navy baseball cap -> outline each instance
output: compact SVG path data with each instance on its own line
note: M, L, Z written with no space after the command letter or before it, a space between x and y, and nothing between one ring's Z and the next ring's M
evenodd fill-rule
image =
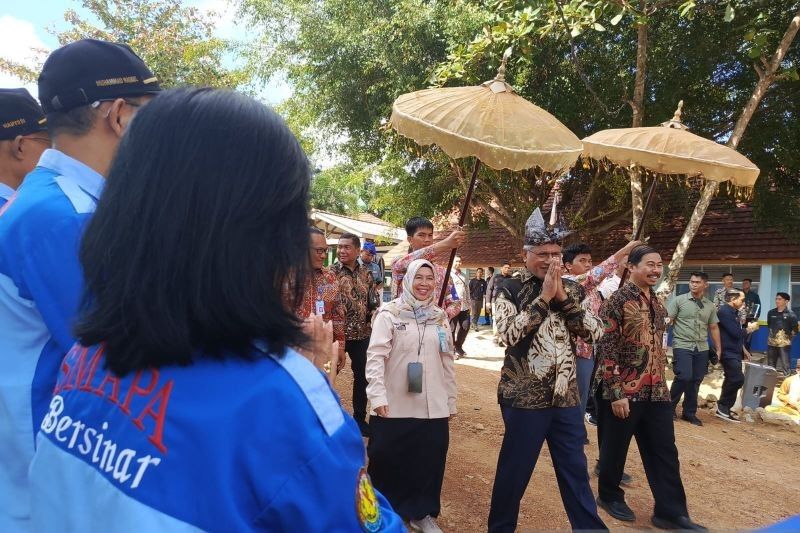
M36 132L46 130L46 120L39 104L25 88L16 88L14 89L0 89L0 140L6 140L13 139L19 135L26 135Z
M365 242L363 245L362 249L367 251L372 254L375 255L377 252L375 245L371 242Z
M56 111L66 111L98 101L156 93L161 91L158 79L128 45L92 39L83 39L60 47L51 53L45 62L38 80L39 98L45 113Z

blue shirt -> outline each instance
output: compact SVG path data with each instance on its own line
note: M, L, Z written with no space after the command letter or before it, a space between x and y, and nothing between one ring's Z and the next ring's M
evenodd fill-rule
M48 414L43 418L30 471L33 526L36 532L65 531L97 532L182 531L404 531L402 521L379 492L374 490L365 469L365 449L356 423L343 409L323 374L301 355L289 350L280 358L268 354L262 346L253 348L253 359L198 357L193 365L148 369L119 378L103 370L104 359L102 347L84 348L78 344L64 359Z
M0 208L2 208L7 202L15 192L15 190L9 186L4 183L0 183Z
M85 223L93 211L104 184L102 176L82 163L56 150L48 149L43 154L38 165L24 180L13 199L4 206L0 219L0 360L2 364L0 375L0 519L0 531L18 531L25 528L29 513L27 486L27 468L34 451L34 434L47 410L60 362L74 342L71 327L82 293L82 274L78 259L78 243Z

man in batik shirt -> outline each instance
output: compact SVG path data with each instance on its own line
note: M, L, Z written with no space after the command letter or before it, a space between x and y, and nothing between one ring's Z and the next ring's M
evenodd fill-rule
M798 318L789 306L790 294L780 291L776 296L776 307L768 312L767 320L769 331L767 343L767 356L768 364L780 371L785 375L789 375L789 363L792 340L798 329Z
M455 230L446 238L438 242L433 243L433 225L430 220L420 217L413 217L407 221L405 228L410 248L410 253L394 262L392 266L392 280L393 284L392 297L397 298L402 292L402 281L410 263L418 259L426 259L434 265L435 270L434 274L436 282L434 301L438 303L445 274L445 268L435 262L437 253L451 250L462 245L467 235L460 229ZM451 321L456 316L461 312L461 303L452 297L453 289L452 282L450 282L442 306Z
M369 436L369 426L366 420L367 397L366 393L367 381L365 373L367 351L371 333L371 313L368 307L368 300L371 293L375 291L374 277L369 269L358 262L358 256L361 243L358 236L345 232L340 238L338 244L338 261L331 267L331 271L337 279L340 295L345 312L345 339L346 353L350 357L353 376L353 391L352 395L353 415L363 436Z
M642 242L633 240L599 265L594 266L592 260L591 247L583 243L569 246L564 249L562 259L566 273L565 278L575 281L583 287L586 295L585 305L596 316L602 302L602 298L598 290L598 286L615 272L622 261L626 259L630 251ZM578 337L576 347L578 384L581 401L581 413L585 413L591 380L594 369L593 347Z
M332 321L334 341L339 341L339 359L337 371L342 368L345 362L345 330L344 307L340 297L338 281L336 275L323 265L328 252L328 248L324 233L317 228L310 227L310 248L309 252L312 271L311 280L303 292L302 301L295 308L295 312L299 318L305 319L314 314L322 314L324 322ZM294 295L291 287L286 287L285 296L290 304Z
M599 364L595 378L598 419L598 431L602 435L597 503L613 517L625 521L635 521L635 515L625 502L620 484L631 438L635 436L649 484L655 501L652 523L657 527L665 529L690 530L704 529L689 519L675 441L670 393L665 378L666 356L662 341L666 325L667 311L658 299L653 288L658 282L663 272L663 265L659 252L643 244L630 252L628 263L631 278L602 304L600 314L606 333L595 346Z
M497 395L506 429L499 455L488 523L490 532L513 532L517 525L520 503L537 461L543 442L547 440L564 506L573 529L607 529L598 514L589 483L587 464L582 445L585 435L576 376L575 340L580 337L593 342L602 334L601 322L581 305L585 295L579 284L561 277L562 271L560 242L566 231L546 226L538 207L527 221L523 252L527 270L519 277L504 280L495 303L495 318L500 336L507 347Z

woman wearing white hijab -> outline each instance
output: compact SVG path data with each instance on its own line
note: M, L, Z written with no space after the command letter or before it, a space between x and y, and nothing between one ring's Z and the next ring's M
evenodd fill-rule
M412 531L441 532L435 520L440 510L440 498L449 441L449 417L456 414L456 387L452 340L447 314L434 304L435 282L433 265L427 260L415 260L408 267L401 296L383 305L376 314L367 355L366 374L368 381L367 394L373 410L370 421L371 435L368 447L369 473L376 488L384 494Z

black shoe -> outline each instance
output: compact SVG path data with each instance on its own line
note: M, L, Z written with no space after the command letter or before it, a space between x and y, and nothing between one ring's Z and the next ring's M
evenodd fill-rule
M588 436L586 436L584 441L584 445L589 445L590 443L589 438L588 440Z
M358 427L361 433L362 437L366 437L369 438L370 436L370 427L368 423L366 421L362 420L357 420Z
M731 422L739 423L741 421L737 418L735 418L727 407L720 405L719 404L714 415L724 420Z
M677 421L678 420L678 416L675 410L674 412L674 409L672 413L673 421Z
M665 519L654 515L651 519L652 524L659 529L672 530L687 530L708 531L708 529L701 525L692 522L689 517L679 517L671 519Z
M630 486L632 483L633 479L631 475L625 472L623 472L621 479L620 484L626 486Z
M682 414L681 419L690 423L696 426L700 426L701 427L703 426L703 422L695 415L683 415Z
M629 506L623 501L606 502L599 497L595 500L598 506L603 509L611 516L619 520L631 522L636 520L635 514Z

